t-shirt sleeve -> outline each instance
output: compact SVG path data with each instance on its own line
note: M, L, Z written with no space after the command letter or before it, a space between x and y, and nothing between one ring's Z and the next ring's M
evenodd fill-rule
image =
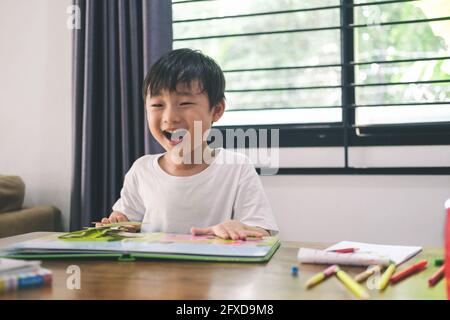
M120 193L120 197L113 206L112 209L114 211L118 211L126 215L130 221L142 221L145 213L145 207L141 196L139 191L139 182L137 178L137 162L135 162L125 176L123 186Z
M262 228L268 230L273 235L277 234L279 230L277 225L269 202L265 193L259 177L252 163L248 159L248 163L243 166L238 187L236 198L233 209L234 219L250 226Z

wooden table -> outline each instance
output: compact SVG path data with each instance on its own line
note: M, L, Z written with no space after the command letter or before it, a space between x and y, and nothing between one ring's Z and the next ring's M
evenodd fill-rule
M131 262L74 260L44 261L43 266L53 271L53 287L29 289L0 295L0 299L176 299L353 299L352 295L334 276L311 290L304 290L304 283L309 277L323 269L326 266L314 265L300 265L298 278L291 275L291 267L296 264L296 256L299 247L325 248L328 244L284 242L268 263L227 263L164 261L160 260ZM434 259L443 256L443 249L426 249L406 264L412 263L420 259L428 259L429 265L427 270L381 292L374 290L369 290L372 299L445 299L445 281L441 281L435 288L428 288L427 278L438 269L434 265ZM70 274L65 272L70 265L78 265L81 270L81 286L80 290L67 288L66 282ZM8 238L0 239L0 248L12 243L40 237L51 233L36 232ZM343 267L352 276L364 269L356 267Z

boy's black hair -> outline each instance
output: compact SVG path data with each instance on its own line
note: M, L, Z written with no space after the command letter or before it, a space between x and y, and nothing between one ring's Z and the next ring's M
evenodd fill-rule
M205 55L199 51L186 48L171 51L165 54L151 66L145 78L143 86L143 97L145 102L149 90L152 95L156 95L160 94L162 90L169 90L169 92L175 92L178 84L185 84L190 88L192 81L197 80L202 92L206 92L209 100L209 107L211 109L224 99L225 83L225 79L222 71L218 64L211 58Z

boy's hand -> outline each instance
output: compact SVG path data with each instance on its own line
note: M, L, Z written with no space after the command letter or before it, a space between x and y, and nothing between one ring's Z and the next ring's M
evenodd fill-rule
M103 218L100 223L96 223L96 227L100 227L106 224L108 224L120 222L125 222L129 221L129 220L125 214L118 212L112 212L109 217L110 218Z
M110 214L109 218L103 218L100 223L96 223L95 227L100 227L104 225L110 224L112 223L125 222L129 221L128 217L124 214L123 213L114 211ZM139 231L139 226L127 226L127 231L131 232L135 232Z
M269 233L265 230L261 228L257 227L252 227L242 223L236 220L229 220L211 227L203 228L197 228L195 227L191 228L191 233L194 235L214 235L224 239L241 240L246 240L247 237L255 237L260 238L264 236L269 236Z

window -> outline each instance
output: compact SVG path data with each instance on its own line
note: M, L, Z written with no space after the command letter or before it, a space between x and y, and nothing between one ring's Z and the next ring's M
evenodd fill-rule
M354 41L354 58L352 64L354 68L354 100L351 107L354 112L354 126L358 135L371 134L373 139L380 135L396 138L401 145L405 142L416 144L450 143L448 134L450 121L450 2L442 0L402 1L378 1L356 0L353 7L354 20L352 25ZM399 138L399 134L403 134L403 139Z
M280 0L276 1L256 0L231 0L185 1L173 1L174 48L188 47L201 50L216 59L224 71L227 82L227 111L218 125L237 127L280 127L280 147L317 146L425 145L450 144L450 1L446 0L377 0Z

